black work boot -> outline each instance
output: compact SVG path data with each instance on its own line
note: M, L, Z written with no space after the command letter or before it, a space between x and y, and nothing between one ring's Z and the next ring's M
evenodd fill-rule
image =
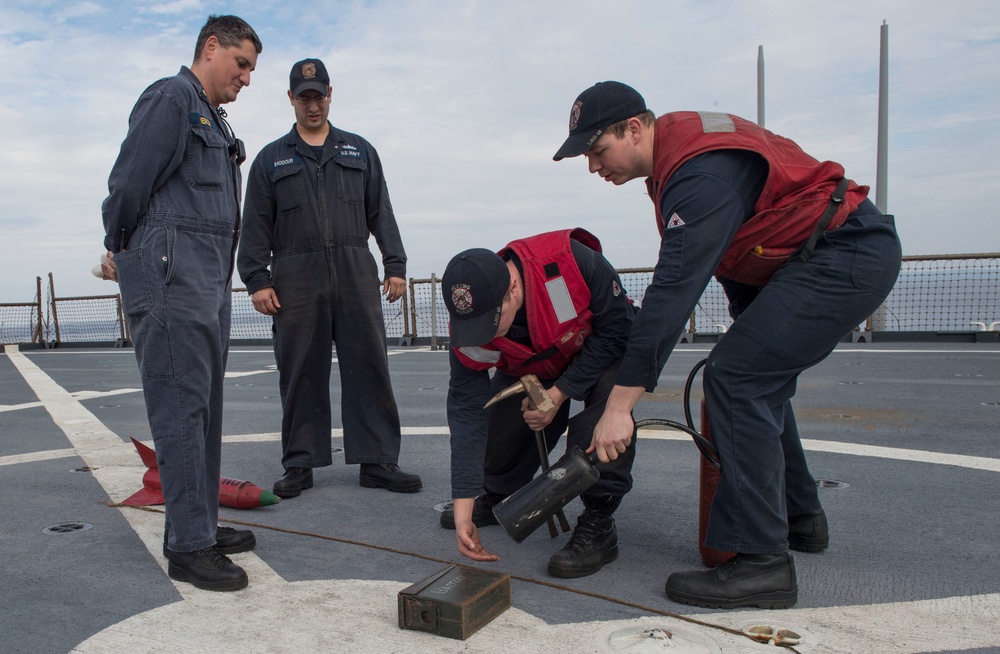
M404 472L396 463L362 463L360 467L359 482L362 487L373 488L384 488L389 491L403 493L418 492L422 487L422 480L417 474Z
M789 547L794 550L811 553L819 552L826 549L829 544L829 529L824 510L821 508L810 513L794 516L788 518L788 537Z
M755 606L766 609L783 609L792 607L797 601L797 585L794 562L789 552L778 554L739 554L724 564L706 571L688 571L670 574L664 588L668 597L677 602L710 608L733 608Z
M252 550L256 545L256 539L252 531L244 529L239 529L228 527L218 526L216 533L216 549L222 554L227 555L245 552Z
M547 570L551 575L562 578L573 578L587 576L600 570L605 564L615 560L618 555L618 545L617 532L612 514L621 502L621 498L607 496L598 501L584 499L585 507L584 513L578 518L576 526L566 546L550 558Z
M475 498L473 509L472 518L473 524L478 528L486 526L499 524L493 512L493 507L506 498L502 495L488 491L483 494ZM442 511L440 518L440 523L441 527L452 530L456 528L453 507L448 507Z
M286 469L284 475L274 483L273 488L274 494L282 498L291 498L299 496L303 490L309 489L313 487L313 473L311 468L301 467L291 467Z
M242 530L218 525L216 533L216 548L221 553L225 555L240 553L252 550L256 544L256 540L252 531L248 530ZM163 556L169 558L167 543L168 536L165 530L163 544Z
M245 588L248 584L248 578L244 569L234 563L213 546L192 552L175 552L168 549L168 574L171 579L192 583L197 588L214 591L233 591Z

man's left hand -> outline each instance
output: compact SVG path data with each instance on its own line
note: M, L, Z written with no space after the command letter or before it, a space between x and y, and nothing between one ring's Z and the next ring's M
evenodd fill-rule
M405 279L397 277L389 277L384 281L382 293L385 295L388 302L393 303L402 297L405 292L406 287L406 283Z

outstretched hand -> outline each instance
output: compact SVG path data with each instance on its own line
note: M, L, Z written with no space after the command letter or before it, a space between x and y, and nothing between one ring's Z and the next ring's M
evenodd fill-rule
M474 523L469 522L456 523L456 536L459 552L464 556L473 560L483 562L492 562L499 561L500 557L490 552L484 548L481 542L478 531Z

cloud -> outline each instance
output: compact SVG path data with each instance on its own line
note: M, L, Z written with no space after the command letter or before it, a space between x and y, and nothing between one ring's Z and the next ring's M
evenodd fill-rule
M890 57L889 206L897 215L907 254L997 250L993 196L1000 183L998 112L1000 87L1000 6L992 0L973 0L956 7L927 0L844 1L834 13L823 5L792 0L671 2L631 0L609 5L605 2L414 0L334 2L317 11L315 3L263 1L248 5L192 1L120 3L94 0L81 4L16 1L0 6L0 149L6 160L0 182L0 225L13 230L0 243L0 256L16 272L0 283L0 299L33 293L35 276L53 271L61 294L106 294L111 286L88 276L103 239L99 208L131 108L143 87L190 62L195 39L208 13L237 13L255 27L265 45L250 85L227 111L250 156L290 129L294 117L285 95L291 63L309 55L325 59L334 89L331 121L370 140L380 153L414 277L440 273L451 254L471 246L500 247L511 239L544 230L578 225L598 234L615 266L653 266L656 253L651 203L640 180L616 189L588 174L583 160L550 161L566 133L569 108L579 91L600 80L617 79L636 86L656 112L709 109L756 118L757 47L765 46L767 127L789 137L817 157L839 161L858 182L875 185L880 30L888 20Z

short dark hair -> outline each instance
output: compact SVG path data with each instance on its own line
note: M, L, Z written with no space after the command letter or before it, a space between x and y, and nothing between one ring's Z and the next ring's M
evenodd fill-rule
M619 139L624 138L629 118L607 126L606 131L614 134ZM633 117L639 118L645 127L652 127L656 121L656 116L651 110L647 110Z
M222 47L239 47L244 40L251 40L258 54L262 52L262 45L258 36L251 26L242 19L233 15L210 15L206 23L201 30L197 39L194 59L196 63L200 58L205 45L209 37L215 35Z

